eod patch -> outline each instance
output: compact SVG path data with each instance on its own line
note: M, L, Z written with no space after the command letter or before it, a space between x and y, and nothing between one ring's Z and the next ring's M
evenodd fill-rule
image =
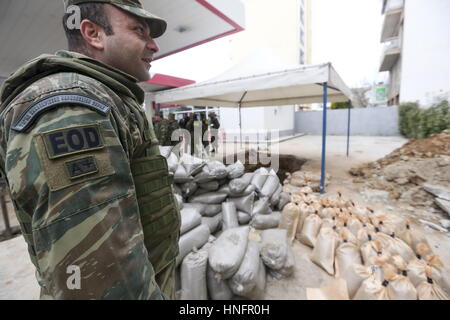
M84 126L72 127L50 131L42 134L43 139L48 156L49 159L54 159L70 155L88 151L97 150L104 148L104 142L98 125L86 125Z

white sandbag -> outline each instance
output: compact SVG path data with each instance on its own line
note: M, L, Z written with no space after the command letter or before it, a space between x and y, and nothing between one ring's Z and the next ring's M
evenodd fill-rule
M290 200L290 195L288 193L284 192L282 192L279 197L280 197L279 203L276 205L276 209L279 211L281 211L285 208L283 207L288 204Z
M399 255L407 262L411 261L416 258L414 251L402 240L398 238L394 235L390 236L381 232L376 234L376 239L380 241L385 251L389 252L392 255Z
M186 201L183 205L184 208L189 208L197 210L202 216L204 215L204 211L206 206L206 204L198 203L186 203Z
M170 172L175 173L178 167L179 163L178 157L173 153L170 153L169 157L167 159L168 168Z
M206 204L204 208L203 215L203 216L207 217L211 217L215 216L222 211L222 205L220 204Z
M261 196L270 198L277 189L280 183L279 179L274 170L272 169L265 182L263 187L260 192Z
M193 196L188 199L190 203L194 203L215 204L220 204L227 198L227 194L212 192L211 192L197 196Z
M207 217L211 217L216 215L221 212L222 208L221 204L215 204L195 203L184 203L183 206L185 208L191 208L196 210L203 216Z
M279 224L281 217L281 213L279 212L272 212L271 214L265 215L267 214L261 215L255 215L251 220L250 225L254 228L259 230L263 230L277 228Z
M252 214L254 204L254 200L255 194L253 193L251 194L243 197L237 198L228 198L227 201L229 202L233 202L235 205L237 210L245 212L249 214Z
M208 166L203 166L202 170L197 174L194 177L194 182L201 184L209 182L215 180L215 177L212 175L211 174Z
M262 189L266 181L269 174L269 172L266 168L262 167L254 172L255 173L252 179L251 184L255 186L257 191L260 192Z
M339 276L345 279L347 283L347 287L350 299L352 299L360 287L363 281L371 277L376 279L379 281L383 281L383 272L381 267L377 265L366 266L362 265L354 264L349 267L344 273Z
M207 161L206 166L208 167L210 175L216 179L220 180L225 178L228 176L228 172L225 165L222 162L214 160L209 160L211 161Z
M221 229L222 217L222 213L219 213L214 216L211 217L205 216L201 218L201 224L204 225L208 226L209 229L211 233L212 234L216 232L220 229Z
M263 197L256 201L254 203L253 209L251 214L253 218L255 215L262 214L268 214L271 212L270 208L270 204L269 200L271 200L267 197Z
M228 196L232 195L231 194L231 192L228 184L223 184L225 185L221 185L219 189L215 192L219 193L223 193L227 195Z
M232 202L226 202L222 203L222 230L225 230L239 227L239 223L235 204Z
M295 234L296 239L300 239L302 229L303 229L304 222L307 216L314 212L313 209L304 203L303 203L299 205L298 204L299 211L299 215L297 227L296 232L296 236Z
M311 261L315 263L321 267L327 272L331 275L335 275L334 265L335 255L335 251L338 244L339 238L338 234L334 230L330 228L321 228L320 232L318 236L317 240L311 255Z
M317 214L312 214L305 218L305 219L302 230L300 233L299 238L298 240L302 243L313 248L315 245L320 228L321 228L322 220Z
M431 277L439 285L443 285L442 274L443 264L437 255L430 255L423 259L414 259L413 261L409 262L407 268L409 277L414 286L419 286L423 282L427 282L427 273L431 273Z
M201 225L197 227L181 236L179 240L179 253L176 259L176 265L178 266L182 261L188 253L189 254L195 248L197 249L202 247L208 240L210 235L210 231L207 225Z
M245 173L242 177L234 179L231 180L229 184L230 189L231 193L236 194L242 193L248 186L250 183L254 175L254 173Z
M280 223L278 227L281 229L283 229L287 230L288 238L290 244L292 244L296 234L299 216L300 214L300 210L297 205L293 203L288 203L284 208L281 214L281 216Z
M207 183L203 183L199 184L199 187L205 190L211 191L215 191L219 189L219 185L218 181L214 181L216 180L208 182Z
M241 161L238 160L237 162L226 167L228 174L228 178L231 179L235 179L240 177L244 175L245 168Z
M247 224L251 221L252 218L251 215L242 211L238 211L237 213L238 217L238 221L240 225Z
M384 249L380 242L377 240L373 241L369 241L360 246L360 251L363 262L367 266L372 264L373 260L384 253Z
M193 197L202 195L212 192L210 191L205 189L199 188L189 197Z
M383 285L383 283L371 277L362 282L361 286L358 290L353 299L356 300L390 300L388 294L386 286Z
M387 286L388 294L391 300L417 300L418 298L417 290L416 289L408 277L404 275L400 274L396 274L389 278L389 285Z
M413 227L411 225L409 221L406 221L405 226L405 228L399 232L398 237L401 239L410 247L415 251L418 244L423 243L430 247L426 238L425 235L418 231Z
M207 271L207 279L208 295L211 300L229 300L233 297L233 293L230 288L227 280L222 280L208 264Z
M373 229L367 227L363 227L358 231L357 236L358 245L360 245L360 246L369 241L371 241L375 240L376 236L376 235Z
M218 238L209 250L209 263L212 268L218 275L222 279L228 279L232 277L237 270L238 270L243 259L247 248L249 231L249 227L241 227L237 228L225 230Z
M159 146L159 150L161 155L162 156L167 159L168 159L171 153L172 153L173 147L174 146Z
M178 166L174 174L174 182L178 184L180 184L194 180L192 179L194 178L190 176L183 165L178 165Z
M273 209L280 201L280 196L282 192L282 188L283 189L281 184L279 184L278 187L271 197L270 200L270 204Z
M178 186L180 185L174 184L172 185L173 191L174 193L182 196L182 192L180 187Z
M201 171L202 171L202 168L206 165L205 161L199 158L190 155L185 153L180 159L180 163L183 165L186 170L187 174L190 176L194 176Z
M245 297L255 288L259 271L260 263L260 259L259 255L260 253L259 244L253 241L249 241L248 243L246 252L242 262L237 272L231 277L229 281L229 285L234 294Z
M292 246L288 246L287 257L285 263L281 269L277 270L275 270L269 269L269 273L272 277L273 278L279 280L291 277L294 273L295 267L295 259L293 251L291 247Z
M208 300L207 291L206 270L208 262L208 252L205 250L201 250L197 252L192 252L185 257L181 266L181 300Z
M435 283L432 278L428 278L427 281L425 281L421 283L417 286L417 292L419 301L420 300L449 300L450 298L443 290L440 286Z
M289 246L287 236L287 231L283 229L271 229L262 231L261 236L261 257L265 265L269 268L275 270L280 270L285 264L287 258L288 248Z
M361 230L363 227L363 223L356 217L352 215L353 216L349 216L347 222L347 227L354 236L357 237L359 230Z
M345 278L345 274L346 270L350 269L354 265L361 265L362 261L360 253L359 248L356 244L348 242L349 241L345 240L337 247L336 251L335 262L336 276L340 277Z
M188 181L190 182L186 182L180 185L182 193L183 196L187 198L188 197L192 196L197 190L198 189L198 185L193 181Z
M234 193L230 190L229 196L232 198L243 197L251 194L255 192L256 191L256 187L253 185L249 184L245 189L245 190L240 193Z
M202 217L198 211L194 209L190 208L186 208L181 210L180 215L181 213L181 221L180 234L182 235L196 227L201 224L201 221Z
M290 194L293 194L300 193L300 191L302 188L294 186L290 184L284 184L283 188L283 192Z
M180 195L176 193L174 193L175 198L176 200L177 206L179 210L183 209L183 197Z

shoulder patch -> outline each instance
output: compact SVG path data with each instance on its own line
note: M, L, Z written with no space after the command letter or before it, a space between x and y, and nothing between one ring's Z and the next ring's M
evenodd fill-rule
M88 108L98 112L103 115L107 115L111 108L111 107L100 101L84 95L78 94L57 94L46 97L34 103L27 108L12 127L13 130L20 132L26 131L36 119L38 116L60 104L74 104L88 107Z
M102 149L104 146L103 138L98 125L86 125L84 126L70 127L41 133L47 153L49 159L54 159L73 154Z
M70 179L72 180L99 172L99 170L96 162L94 157L93 156L89 156L84 158L76 160L70 161L65 162L66 168Z

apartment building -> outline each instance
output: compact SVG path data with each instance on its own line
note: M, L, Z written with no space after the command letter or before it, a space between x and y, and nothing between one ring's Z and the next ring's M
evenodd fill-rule
M267 71L278 66L292 66L311 63L311 0L285 0L281 1L263 0L242 0L245 8L245 15L246 27L244 31L230 37L230 58L233 63L252 72L253 69L247 66L253 63L255 73ZM294 133L294 106L261 107L242 109L242 129L247 130L279 130L280 136L290 135ZM222 124L230 133L226 138L230 139L235 135L230 132L239 129L239 115L236 109L221 108L220 112ZM250 134L251 138L257 138Z
M382 11L383 21L381 39L383 49L379 72L389 72L388 98L388 105L395 105L406 102L417 102L426 107L439 100L450 98L450 44L450 0L383 0L383 7Z

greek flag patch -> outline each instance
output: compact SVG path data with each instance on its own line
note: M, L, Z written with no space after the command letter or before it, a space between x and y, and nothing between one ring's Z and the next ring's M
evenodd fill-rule
M19 132L25 132L39 116L46 111L51 109L56 106L62 104L74 104L82 106L85 106L106 116L110 112L111 107L100 101L84 95L76 94L56 94L44 98L34 103L24 111L18 120L13 126L12 129Z

